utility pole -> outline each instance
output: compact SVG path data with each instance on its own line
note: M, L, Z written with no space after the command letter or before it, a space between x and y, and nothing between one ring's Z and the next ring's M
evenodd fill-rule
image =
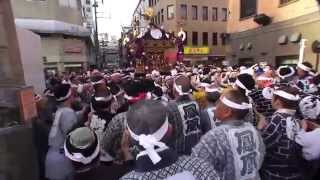
M99 59L100 53L99 49L100 51L99 45L98 30L97 12L98 5L97 0L94 0L94 4L93 5L95 13L94 15L95 19L95 46L96 60L96 64L98 68L100 68Z

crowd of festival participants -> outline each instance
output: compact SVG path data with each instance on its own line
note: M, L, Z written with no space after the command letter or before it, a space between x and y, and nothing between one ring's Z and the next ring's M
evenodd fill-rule
M149 74L136 73L134 68L121 69L105 72L94 70L86 73L52 74L47 77L47 87L43 97L36 97L40 120L35 123L36 139L38 149L41 177L51 180L111 180L115 179L130 180L156 180L160 179L177 180L319 180L320 154L320 78L310 63L304 62L294 67L282 66L275 70L272 66L255 65L251 67L219 67L202 65L190 67L179 64L169 72L164 73L154 70Z

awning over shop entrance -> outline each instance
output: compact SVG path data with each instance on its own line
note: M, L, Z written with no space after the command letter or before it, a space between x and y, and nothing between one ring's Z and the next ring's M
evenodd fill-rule
M82 64L65 64L64 67L67 68L72 68L76 67L77 68L81 68L82 66Z

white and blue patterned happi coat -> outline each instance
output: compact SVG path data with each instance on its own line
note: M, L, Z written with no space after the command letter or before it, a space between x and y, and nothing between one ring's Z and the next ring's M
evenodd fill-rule
M192 156L204 159L211 163L222 180L256 180L260 179L259 170L262 164L265 152L265 147L262 138L257 130L253 126L251 123L240 121L230 121L224 123L213 129L203 136L198 145L193 149Z
M173 180L177 179L182 180L187 180L191 179L200 180L220 180L219 176L218 175L215 171L213 167L207 162L203 160L198 158L194 158L187 156L180 156L177 161L169 166L159 169L152 171L146 172L142 172L132 171L127 174L120 179L123 180L166 180L168 179ZM180 178L183 177L183 179Z

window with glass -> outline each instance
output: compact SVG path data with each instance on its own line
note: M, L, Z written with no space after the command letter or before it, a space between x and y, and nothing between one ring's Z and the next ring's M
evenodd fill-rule
M216 46L217 44L218 46L218 34L219 33L216 32L212 33L212 45Z
M290 3L293 2L298 1L296 0L280 0L280 5L285 5Z
M244 18L252 16L256 14L257 12L257 0L240 0L240 18Z
M198 32L192 32L192 44L193 46L197 46L198 44Z
M202 9L203 13L202 11L203 15L203 20L206 21L208 20L208 7L203 7Z
M226 8L222 8L222 21L227 21L228 19L228 9Z
M162 23L161 22L161 15L159 11L158 13L158 17L157 15L158 20L158 24Z
M161 9L161 22L164 22L164 9Z
M197 20L198 18L198 7L196 6L192 6L192 20Z
M175 14L174 11L175 13L174 9L174 5L168 5L167 8L167 19L169 20L174 19Z
M208 32L203 32L202 36L203 40L203 46L208 46Z
M222 33L221 36L221 43L222 45L226 45L227 44L227 40L226 33Z
M214 21L218 21L218 8L214 7L213 9L212 7L212 20Z
M181 19L186 20L187 20L187 5L185 4L181 4L180 8L181 18Z

